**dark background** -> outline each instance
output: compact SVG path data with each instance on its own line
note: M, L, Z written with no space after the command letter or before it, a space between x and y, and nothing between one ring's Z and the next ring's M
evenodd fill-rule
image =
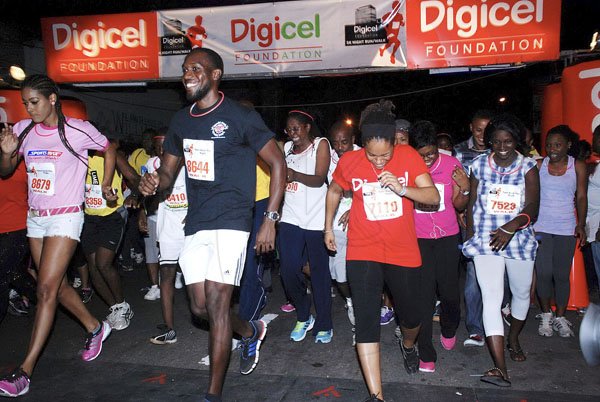
M459 140L468 136L467 128L470 117L476 109L482 108L515 113L537 132L539 123L539 100L543 86L559 79L562 69L570 63L582 60L580 56L551 62L531 63L520 69L489 72L477 72L430 75L428 70L301 78L274 78L228 81L223 82L222 89L232 97L250 99L276 132L281 132L287 111L292 108L306 108L321 116L321 124L324 130L338 118L349 117L356 121L363 107L383 97L394 101L398 116L409 120L426 119L435 122L441 131L449 132ZM180 0L128 1L118 0L84 1L35 0L19 3L4 1L0 6L0 27L12 27L19 33L10 38L3 37L0 42L19 42L27 46L34 40L41 40L39 18L53 16L121 13L182 8L204 7L260 3L265 1L200 1ZM561 28L561 51L589 49L592 33L600 28L600 0L563 0ZM152 88L173 88L180 91L180 84L175 82L149 83ZM600 57L600 53L584 55L586 60ZM508 100L502 104L498 102L499 96L505 96Z

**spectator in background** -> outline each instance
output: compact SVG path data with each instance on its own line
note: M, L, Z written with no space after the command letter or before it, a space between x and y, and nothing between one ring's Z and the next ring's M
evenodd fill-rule
M466 263L466 276L464 288L465 322L469 337L464 342L464 346L477 346L481 347L485 344L484 340L485 336L482 318L483 304L482 306L481 292L475 271L475 267L472 259L468 259ZM471 133L471 137L454 147L455 156L461 163L470 176L471 166L474 159L483 154L489 154L488 144L485 143L484 137L485 129L492 117L492 113L486 110L477 110L473 116L469 125L469 129ZM459 215L459 222L463 228L465 227L464 214ZM465 240L465 233L463 233L463 240Z
M408 120L402 119L395 119L395 145L409 145L409 129L411 124Z
M448 133L438 133L436 137L437 148L440 153L448 155L453 155L453 151L454 143L452 136Z
M587 198L588 200L587 223L587 240L590 244L592 253L596 275L600 292L600 172L597 172L599 161L589 165L590 174L588 184ZM600 125L595 128L593 133L592 144L592 149L595 154L600 154Z

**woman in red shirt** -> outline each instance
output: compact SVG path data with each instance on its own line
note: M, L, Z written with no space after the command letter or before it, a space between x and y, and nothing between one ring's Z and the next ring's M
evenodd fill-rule
M403 339L400 344L406 370L410 374L418 372L419 358L415 343L420 327L420 309L417 304L420 281L421 256L418 248L413 215L413 201L428 204L439 204L439 194L432 181L427 167L418 153L408 145L394 145L395 124L390 102L382 102L368 106L362 114L360 126L364 149L348 152L342 156L335 171L327 194L324 239L329 250L336 251L335 239L332 232L334 215L343 192L353 190L353 202L349 216L347 257L347 275L355 307L356 327L356 345L360 364L373 402L383 400L379 352L380 334L379 312L384 283L393 297L396 310L399 314Z

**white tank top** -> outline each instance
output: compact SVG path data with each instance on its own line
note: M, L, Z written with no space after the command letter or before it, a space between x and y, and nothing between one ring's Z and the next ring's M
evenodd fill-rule
M283 222L294 225L306 230L323 230L324 226L325 212L325 201L327 190L327 183L318 188L310 187L296 181L287 184L282 211L281 223ZM309 147L300 154L294 154L291 152L292 146L291 140L285 144L284 149L286 157L287 166L300 173L311 175L315 174L318 147L321 140L325 141L329 144L326 138L321 137L317 137Z

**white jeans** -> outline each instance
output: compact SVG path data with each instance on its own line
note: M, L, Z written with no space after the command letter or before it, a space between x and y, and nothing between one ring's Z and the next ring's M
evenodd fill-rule
M512 295L511 308L511 315L517 320L525 320L530 304L530 290L534 265L534 261L510 259L494 255L481 255L474 257L475 271L481 290L483 305L483 322L486 336L504 335L504 330L501 312L504 289L504 274L506 269Z

